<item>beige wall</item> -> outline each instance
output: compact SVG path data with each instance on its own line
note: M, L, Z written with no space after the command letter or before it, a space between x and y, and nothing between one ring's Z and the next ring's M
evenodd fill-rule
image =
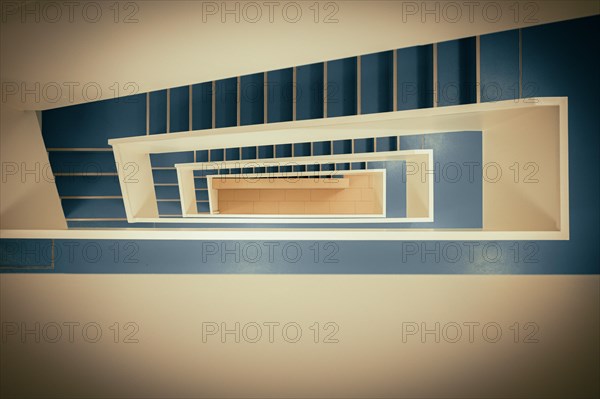
M9 106L1 105L0 113L0 229L67 229L58 193L43 140L39 120L34 111L16 111Z
M518 115L504 120L486 129L482 137L482 144L484 165L496 167L484 168L483 191L483 226L485 230L542 231L560 230L561 206L560 158L561 152L567 157L567 148L560 147L559 113L551 108L537 109L534 115ZM504 178L498 178L498 170L505 173ZM568 186L562 189L568 192Z
M372 182L376 179L381 180L380 175L368 174L355 175L350 174L343 176L349 180L349 189L233 189L219 190L218 199L219 212L223 214L304 214L308 215L315 214L382 214L382 193L377 193ZM383 187L378 187L381 192Z
M400 397L421 398L444 397L596 397L599 393L599 276L413 276L409 275L321 276L111 275L4 275L0 276L1 320L5 329L13 324L40 322L41 343L33 343L34 336L5 335L0 358L1 396L72 397L342 397ZM246 327L246 339L255 338L251 323L279 322L270 344L265 326L259 343L249 343L242 334L239 344L231 334L223 344L219 335L203 335L203 322L224 322L233 330L235 321ZM430 329L440 322L440 343L431 334L423 344L419 335L403 335L403 322L427 322ZM67 327L59 343L44 342L56 335L51 323L79 322L72 344L68 342ZM479 322L470 344L467 326L459 343L449 343L454 337L451 323ZM99 343L88 343L82 338L81 327L96 321L103 332ZM287 343L282 334L282 325L295 321L303 330L298 343ZM126 322L134 322L140 328L133 338L139 343L124 343ZM481 327L487 323L498 323L503 334L494 344L495 329L488 327L485 337ZM524 329L528 321L540 327L532 338L540 342L523 343L532 328ZM319 343L315 345L310 327L316 321L321 322ZM323 343L327 334L334 331L335 325L324 326L329 321L340 327L333 337L338 343ZM119 321L121 333L118 345L109 326ZM510 326L519 321L522 331L516 344ZM94 340L95 330L88 326L87 337ZM296 330L288 328L287 339L294 339ZM412 324L404 324L405 334Z

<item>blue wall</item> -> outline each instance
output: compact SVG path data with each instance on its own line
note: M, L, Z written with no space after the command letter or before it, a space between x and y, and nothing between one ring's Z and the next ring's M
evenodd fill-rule
M476 101L476 40L474 37L440 43L437 45L438 91L438 105L442 106L475 103Z
M46 147L51 148L109 148L108 139L146 134L146 94L137 95L48 110L42 112L43 127L42 131Z
M376 241L372 242L340 241L231 241L81 240L55 240L54 245L54 262L52 262L52 244L50 240L1 240L0 245L0 271L33 273L42 272L69 273L205 273L226 274L231 273L250 274L254 273L299 274L560 274L597 273L596 265L566 264L555 259L559 251L553 251L540 243L517 241L487 242L426 242L412 241L396 242Z

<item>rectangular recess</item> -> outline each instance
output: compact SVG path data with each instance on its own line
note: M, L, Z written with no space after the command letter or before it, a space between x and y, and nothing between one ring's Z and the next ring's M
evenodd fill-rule
M467 38L439 43L437 45L437 76L438 80L437 84L438 106L445 106L463 104L476 103L477 96L476 67L476 37Z
M534 185L516 187L526 197L512 196L512 206L518 206L519 201L527 200L532 206L551 211L554 225L538 224L534 217L524 229L518 226L507 225L494 228L487 216L496 194L484 186L484 223L482 229L459 230L450 228L423 231L418 229L375 229L367 231L341 231L335 236L339 239L371 239L387 237L391 239L456 239L473 240L496 239L500 240L521 239L569 239L568 194L568 132L567 99L559 97L535 98L528 103L509 101L474 104L315 120L300 121L270 125L250 126L175 134L115 139L108 141L114 148L117 161L136 160L143 164L148 152L170 152L222 148L226 142L234 142L241 146L282 145L314 139L331 140L385 137L448 132L459 131L483 131L484 162L489 161L500 149L487 145L486 135L490 133L499 138L520 122L529 127L527 135L551 137L556 144L549 148L539 145L539 140L520 141L531 156L538 158L545 163L551 160L553 167L549 169L547 182L549 190L544 193ZM141 185L138 181L132 196L133 185L122 184L128 219L137 222L156 221L157 212L152 212L151 199L155 201L152 183L144 180ZM320 230L286 228L285 237L314 239ZM363 164L372 157L383 153L357 154L360 158L352 157L332 159L335 163ZM543 128L535 122L549 116L553 123ZM240 230L232 229L228 234L235 232L234 237L249 237ZM180 236L194 237L208 237L202 231ZM268 235L271 230L265 229L263 237L273 237L277 235ZM148 182L152 196L145 192ZM515 140L507 137L507 143Z
M296 68L296 94L295 98L296 106L296 120L323 118L323 112L324 92L323 88L324 82L324 63L317 63L315 64L300 66Z
M53 173L117 173L114 157L111 151L48 151L49 160Z
M240 106L240 125L248 125L264 123L264 73L258 73L240 77L240 94L239 98Z
M290 173L235 175L225 178L214 176L209 177L210 196L211 212L214 216L225 217L318 218L359 217L385 217L386 179L386 169L379 170L347 171L343 175L323 172L317 173L306 172L298 173Z
M42 134L46 148L108 148L109 137L130 137L135 135L146 136L146 93L135 95L56 108L42 111Z
M216 81L215 84L215 91L214 95L215 99L215 123L217 128L235 126L237 125L237 98L238 92L237 90L238 78L229 78Z
M433 107L433 45L426 45L400 49L397 50L397 110L404 110Z
M192 129L195 130L210 129L213 124L212 105L213 97L212 82L207 82L203 83L192 85Z
M265 88L267 92L267 96L265 100L267 105L267 122L271 123L275 122L292 121L293 117L293 68L289 68L267 72L267 82Z
M166 122L167 108L166 89L149 93L149 98L150 106L148 111L149 113L149 134L159 134L166 133L167 129Z
M498 101L502 100L517 99L520 97L520 91L519 34L519 30L512 30L480 36L480 65L481 71L480 90L481 102Z
M327 117L334 117L352 115L357 115L357 57L341 59L327 62Z
M393 51L388 51L384 52L361 56L361 113L364 114L393 111Z
M220 179L218 170L237 168L248 171L243 174L234 176L226 174L227 178L236 177L243 179L261 177L291 177L306 176L310 177L321 176L337 176L342 173L335 171L335 164L340 163L349 163L357 159L373 161L383 161L406 160L423 165L426 169L433 169L432 150L408 150L365 154L342 154L338 155L298 157L291 160L270 159L255 161L234 161L180 164L175 165L178 171L184 218L202 218L212 221L211 217L219 216L218 220L230 219L239 221L242 216L235 214L215 214L218 210L219 188L214 186L215 179ZM362 215L358 217L354 214L338 215L327 219L322 217L317 219L303 215L286 215L275 217L275 215L244 215L245 218L255 217L259 220L270 217L274 223L284 223L339 222L343 219L343 223L381 223L404 222L410 223L429 222L433 221L433 179L426 176L422 179L418 177L409 178L406 182L406 201L407 211L405 216L399 217L385 217L385 205L383 205L384 214L369 218L372 214ZM199 174L207 176L211 215L200 214L190 205L191 197L183 198L184 192L189 192L194 185L193 174ZM275 166L279 172L266 172L262 174L256 174L254 168L244 168L248 165L268 169ZM307 164L318 167L312 171L293 171L295 166ZM352 174L371 173L376 169L345 171L343 174ZM183 171L193 171L192 175L184 175ZM385 203L383 195L379 197L379 203ZM385 179L381 181L381 186L386 186ZM243 219L247 222L254 219ZM423 213L423 205L427 210Z
M190 125L189 120L190 114L189 109L190 105L190 95L189 86L182 86L180 87L169 89L169 102L170 112L169 125L169 132L175 132L188 131Z

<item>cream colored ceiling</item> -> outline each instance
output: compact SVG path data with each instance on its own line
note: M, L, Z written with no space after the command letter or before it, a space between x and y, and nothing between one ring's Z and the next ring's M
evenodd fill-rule
M228 2L227 6L233 9L236 3L240 4L240 23L235 22L235 15L228 15L225 24L221 20L221 14L211 15L203 14L203 8L210 4L223 7L222 2L168 1L137 1L138 11L122 2L117 24L111 2L102 3L102 15L97 23L87 22L83 16L83 2L73 10L72 22L65 6L57 23L48 22L57 15L51 8L41 12L40 22L35 22L35 15L26 15L26 21L5 9L1 31L1 76L3 87L3 104L9 104L19 109L37 110L114 97L119 86L119 95L136 92L143 92L316 62L481 34L599 13L597 1L520 2L519 23L515 23L514 2L475 2L471 14L465 2L454 2L460 7L462 16L454 23L456 10L442 2L430 2L424 7L440 10L438 23L435 14L423 14L423 2L387 1L339 1L332 5L320 2L319 24L314 22L313 1L301 2L302 16L297 23L287 22L282 9L291 2L275 2L272 23L265 2L258 1L264 15L257 23L245 21L254 17L253 10L243 2ZM137 23L122 23L125 16L134 10ZM324 23L325 16L334 11L338 22ZM493 22L497 4L501 7L502 14L497 23ZM292 5L286 14L289 20L295 18ZM94 8L87 8L88 18L94 18ZM25 87L34 92L23 96ZM57 86L61 89L61 97L57 99ZM99 86L102 92L99 97L95 92ZM533 17L523 22L533 12Z

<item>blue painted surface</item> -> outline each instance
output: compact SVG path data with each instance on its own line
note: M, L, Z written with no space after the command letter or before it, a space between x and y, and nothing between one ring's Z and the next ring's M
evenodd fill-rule
M311 154L311 145L310 141L305 143L295 143L293 147L294 149L294 156L298 157L299 156L310 156Z
M119 198L120 199L62 199L61 201L64 213L66 218L76 219L83 218L126 218L123 200Z
M261 73L241 77L241 85L240 94L241 98L240 111L240 125L248 125L264 123L264 74Z
M53 173L116 173L116 168L115 159L112 151L52 151L48 153L51 167Z
M126 220L122 221L76 221L68 220L67 224L69 228L85 229L92 228L156 228L155 223L128 223Z
M406 217L406 169L404 161L389 161L387 162L381 162L381 166L386 169L386 217Z
M398 141L396 136L391 136L393 137L381 137L376 139L376 148L377 152L386 151L393 151L397 150L397 143Z
M162 153L156 154L150 154L151 167L174 167L175 164L180 163L189 163L194 162L194 154L192 150L187 152Z
M47 148L109 148L108 139L126 137L146 134L146 94L137 95L89 103L42 111L42 134Z
M327 116L331 117L353 115L357 114L357 57L353 57L345 59L330 61L327 66Z
M313 145L313 155L319 156L326 155L331 155L331 148L332 146L330 141L324 141L320 142L314 142Z
M163 185L156 186L156 184L164 184L166 183L173 184L177 183L177 174L174 165L180 163L189 163L194 162L194 151L188 151L186 152L163 153L155 154L149 154L152 168L155 186L156 198L159 199L179 199L179 191L178 186L161 186ZM163 168L172 168L170 169L161 169Z
M499 101L504 100L515 99L519 97L519 30L513 30L480 36L480 54L481 86L480 90L481 98L481 102Z
M409 136L400 136L400 148L404 150L419 149L433 149L434 173L434 222L414 224L411 227L432 228L482 228L482 139L481 132L453 132L447 133L432 134ZM421 165L415 165L408 173L422 175L426 172Z
M200 151L196 151L196 162L208 162L209 158L209 154L208 150L198 150Z
M438 95L438 105L443 106L474 103L476 102L476 41L474 37L439 43L437 47Z
M426 45L401 49L397 49L397 102L398 110L404 110L433 107L433 45Z
M252 160L257 158L257 150L256 146L252 147L244 147L241 149L242 155L242 159L245 160Z
M263 146L259 146L258 151L258 157L261 159L266 159L273 158L274 156L274 146L272 145L267 145Z
M367 138L363 139L355 139L354 142L354 152L357 153L364 153L373 152L374 150L374 139L372 138Z
M162 134L167 132L167 90L162 90L149 93L150 107L149 134Z
M189 85L170 89L170 132L190 131L189 118Z
M240 149L238 148L229 148L225 150L225 154L226 160L239 160L240 158Z
M212 82L205 82L207 83L196 84L192 86L192 129L195 130L208 129L212 127L212 99L213 95L212 90Z
M211 175L215 175L219 174L219 171L217 170L212 169L208 170L194 170L194 176L197 177L203 177Z
M217 128L235 126L237 125L237 78L230 78L228 79L218 80L215 85L216 91L215 112L216 126Z
M405 161L372 161L367 163L367 169L385 169L386 173L385 177L386 181L386 217L406 217L406 172Z
M397 242L375 241L366 242L354 241L333 242L329 241L217 241L143 240L137 241L117 240L55 240L54 273L142 273L273 274L544 274L569 273L568 269L552 259L558 253L551 248L544 250L535 242L502 241L496 242L476 242L432 241L428 242L410 241ZM49 251L50 243L34 244L33 240L0 240L0 255L8 262L25 258L24 264L46 259L43 253L26 256L26 252ZM49 272L42 270L25 270L21 267L2 272Z
M293 72L291 68L267 72L267 109L268 113L267 118L269 123L274 122L291 121L293 116Z
M207 213L210 211L209 204L208 202L198 202L197 204L197 208L199 213Z
M157 170L155 169L151 172L153 173L154 183L169 184L177 184L177 177L176 170Z
M110 176L97 176L55 176L55 182L60 196L120 196L121 193L118 175Z
M296 68L296 119L298 120L322 118L324 108L323 104L324 100L324 63L317 63L315 64L300 66Z
M364 114L393 111L393 51L384 52L366 55L361 57L361 113Z
M198 189L207 188L207 178L197 177L194 180L195 184L195 188Z
M53 245L52 240L6 240L2 239L0 242L0 272L5 271L12 271L24 273L32 271L52 271L54 265L53 258Z
M177 186L155 186L155 190L156 198L159 199L178 199L180 198L179 187Z
M290 157L292 156L292 145L290 144L283 144L279 145L276 145L276 156L277 158Z
M333 142L333 150L334 154L351 154L352 152L352 140L338 140Z
M224 150L222 149L211 149L210 151L210 155L209 159L211 162L220 161L224 161Z
M208 190L196 190L196 197L197 201L208 201Z
M158 207L158 211L160 216L167 215L180 215L182 214L181 205L180 201L158 201L157 203Z

